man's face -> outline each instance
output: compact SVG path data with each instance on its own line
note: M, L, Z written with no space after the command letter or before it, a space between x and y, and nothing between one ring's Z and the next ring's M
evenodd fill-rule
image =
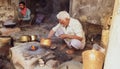
M71 20L67 18L65 19L59 19L59 23L65 27L69 25L69 20Z
M24 9L25 7L25 5L21 4L19 4L20 9Z

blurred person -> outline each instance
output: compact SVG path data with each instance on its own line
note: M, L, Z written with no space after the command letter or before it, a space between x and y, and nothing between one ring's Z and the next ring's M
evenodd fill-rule
M29 21L31 17L30 18L31 13L30 9L26 7L26 6L25 2L19 2L18 17L18 19L21 23L21 21Z

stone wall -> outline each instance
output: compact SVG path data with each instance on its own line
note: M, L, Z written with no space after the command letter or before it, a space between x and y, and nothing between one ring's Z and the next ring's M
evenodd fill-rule
M107 45L109 37L109 30L111 23L112 15L113 11L114 3L115 0L70 0L70 12L71 16L80 20L83 25L84 30L85 30L87 41L91 41L92 37L95 41L95 43L98 39L99 41L97 42L101 43L101 44L105 49L107 46ZM98 38L98 34L99 36L101 38Z
M18 2L18 0L0 0L0 21L5 21L9 15L15 16L16 8L16 6Z
M114 0L91 0L93 1L89 0L69 0L71 1L70 6L70 12L71 16L77 18L81 20L81 21L85 19L87 22L97 24L102 24L106 23L106 22L112 14L113 10L114 2Z

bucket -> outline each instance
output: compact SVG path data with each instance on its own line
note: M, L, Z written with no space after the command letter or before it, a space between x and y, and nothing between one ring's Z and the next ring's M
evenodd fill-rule
M13 44L12 37L8 36L0 36L0 47L10 45L8 46L13 46Z
M82 54L83 62L83 69L102 69L104 61L104 58L105 56L102 52L94 50L86 50L88 51L84 51Z

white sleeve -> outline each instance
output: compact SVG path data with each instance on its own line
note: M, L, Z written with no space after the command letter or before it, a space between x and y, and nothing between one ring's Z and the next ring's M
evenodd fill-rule
M78 36L83 37L83 29L81 24L77 19L75 22L76 25L73 27L74 33Z
M60 27L62 25L58 24L56 26L52 28L53 31L57 31Z

